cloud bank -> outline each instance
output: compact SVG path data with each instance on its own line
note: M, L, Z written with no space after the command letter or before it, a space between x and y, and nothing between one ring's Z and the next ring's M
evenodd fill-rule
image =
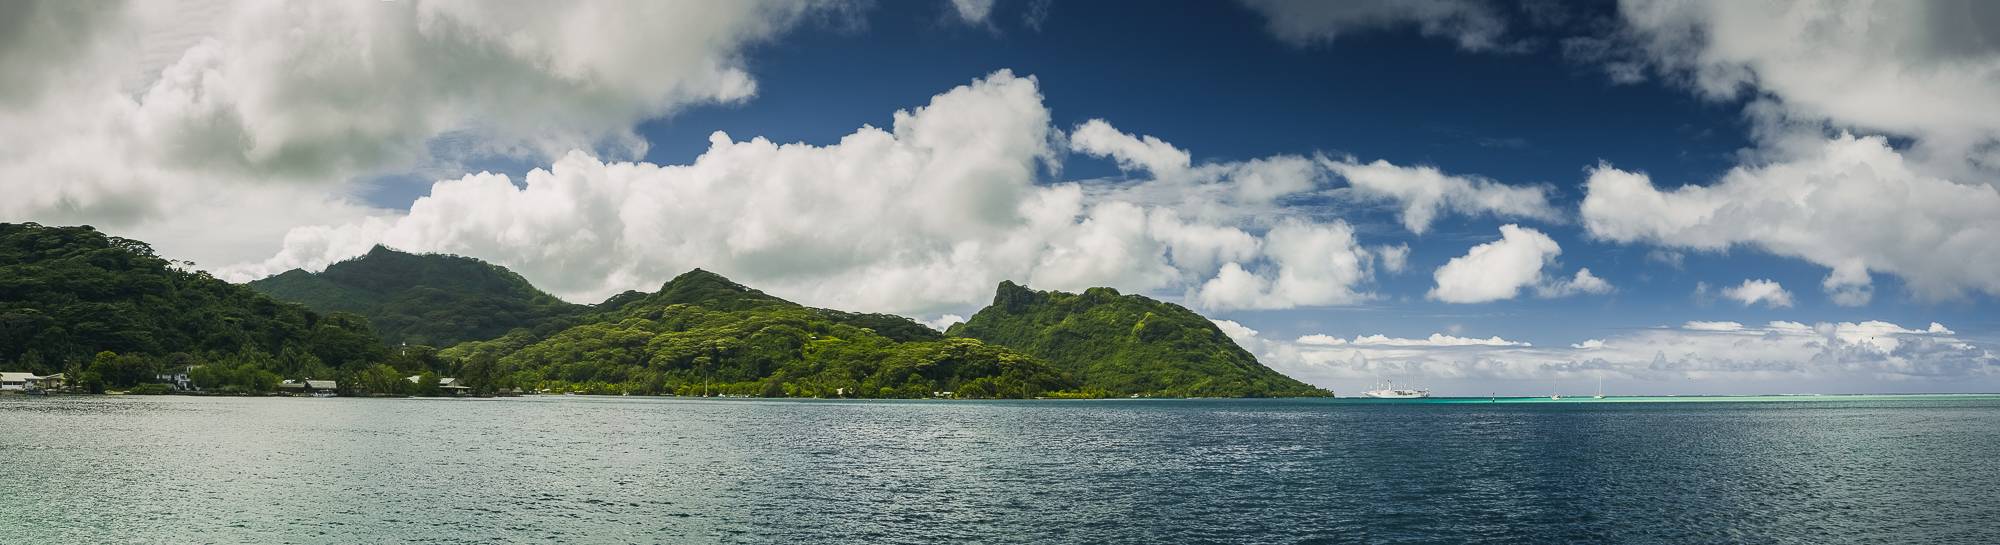
M1443 386L1438 395L1484 395L1488 391L1453 391L1459 388L1501 385L1514 394L1544 392L1556 381L1583 383L1596 379L1625 384L1645 384L1646 391L1621 393L1674 393L1673 388L1691 387L1701 391L1782 393L1854 380L1895 390L1935 391L1987 387L2000 377L2000 359L1990 349L1961 338L1940 323L1923 328L1907 328L1882 321L1805 323L1775 320L1756 328L1733 322L1690 322L1682 326L1649 328L1560 347L1541 347L1500 338L1478 339L1435 334L1426 339L1401 339L1369 334L1349 340L1322 334L1307 335L1291 341L1268 338L1241 324L1221 326L1237 342L1279 370L1318 385L1349 388L1383 379Z

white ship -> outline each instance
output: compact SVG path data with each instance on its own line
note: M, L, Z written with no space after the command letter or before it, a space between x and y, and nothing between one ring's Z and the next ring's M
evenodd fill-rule
M1426 389L1395 389L1392 382L1388 382L1384 388L1363 392L1363 396L1370 398L1389 399L1413 399L1430 397L1430 392Z

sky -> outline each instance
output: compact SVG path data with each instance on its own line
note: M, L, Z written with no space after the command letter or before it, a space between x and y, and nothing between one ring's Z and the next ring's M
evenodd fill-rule
M2000 391L2000 32L2000 7L1976 0L1580 3L1195 1L1141 4L1031 0L654 2L184 2L10 2L0 12L0 221L95 225L235 282L351 259L374 245L472 256L511 268L549 292L581 304L658 284L696 266L809 305L901 314L941 328L979 310L1002 279L1059 291L1108 286L1181 304L1209 317L1268 366L1345 395L1388 381L1450 395L1579 393L1668 394Z

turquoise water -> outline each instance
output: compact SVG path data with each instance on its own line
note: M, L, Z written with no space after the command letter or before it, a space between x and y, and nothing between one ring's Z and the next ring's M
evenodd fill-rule
M2000 543L2000 396L1758 398L1750 401L1707 398L1572 400L1141 400L1010 402L839 402L565 397L463 400L410 400L0 396L0 543L550 543L939 543Z

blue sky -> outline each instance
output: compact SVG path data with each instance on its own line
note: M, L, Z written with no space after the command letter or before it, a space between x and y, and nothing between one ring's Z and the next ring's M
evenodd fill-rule
M0 98L15 123L9 179L64 179L24 188L4 219L97 224L239 280L350 258L374 244L470 255L509 266L562 297L586 303L702 266L808 304L897 313L941 325L977 310L1002 277L1058 290L1105 284L1185 304L1215 319L1270 366L1343 392L1386 378L1453 391L1543 391L1551 382L1604 380L1633 393L1989 390L1998 386L2000 250L2000 119L2000 41L1947 29L1953 20L2000 20L1990 9L1948 1L1874 7L1841 2L1501 4L1464 0L1411 3L1181 2L1155 5L1001 0L990 2L759 2L714 6L469 7L421 2L328 6L193 1L171 5L17 5L42 31L10 34L0 67L21 84ZM1410 195L1450 193L1428 209Z

